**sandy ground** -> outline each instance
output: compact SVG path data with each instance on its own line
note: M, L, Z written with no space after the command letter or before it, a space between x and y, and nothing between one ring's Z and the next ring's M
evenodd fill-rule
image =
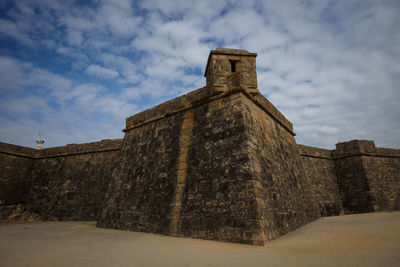
M323 218L273 241L267 247L261 247L221 242L163 236L150 234L95 228L95 222L48 222L0 225L0 266L138 266L380 266L400 266L400 211L389 213L375 213Z

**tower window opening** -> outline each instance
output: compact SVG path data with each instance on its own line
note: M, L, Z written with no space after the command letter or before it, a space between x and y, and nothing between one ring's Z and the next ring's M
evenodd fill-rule
M231 72L236 72L236 61L229 61L231 66Z

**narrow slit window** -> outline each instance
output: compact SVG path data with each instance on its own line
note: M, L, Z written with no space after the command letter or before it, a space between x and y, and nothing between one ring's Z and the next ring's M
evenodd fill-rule
M234 61L230 61L231 68L231 72L236 72L236 62Z

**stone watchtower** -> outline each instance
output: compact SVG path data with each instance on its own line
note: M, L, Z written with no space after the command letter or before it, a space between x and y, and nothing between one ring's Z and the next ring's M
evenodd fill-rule
M225 92L233 90L244 90L249 93L254 94L259 93L257 85L256 60L257 54L248 52L247 50L237 49L218 48L210 51L204 75L206 77L207 85L207 90L209 90L210 96L221 92Z

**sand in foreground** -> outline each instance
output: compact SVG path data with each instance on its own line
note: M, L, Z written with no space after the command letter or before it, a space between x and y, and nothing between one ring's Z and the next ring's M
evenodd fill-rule
M188 266L380 266L400 266L400 212L374 213L323 218L273 241L266 247L261 247L221 242L200 240L187 238L177 238L150 234L95 228L95 222L48 222L0 225L0 266Z

